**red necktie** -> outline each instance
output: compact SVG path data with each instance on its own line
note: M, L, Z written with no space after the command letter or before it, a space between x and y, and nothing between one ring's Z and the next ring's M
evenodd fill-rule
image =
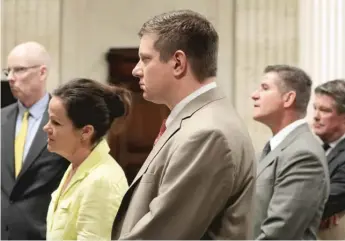
M160 137L162 136L166 129L166 119L163 119L162 124L160 128L159 134L158 135L155 140L154 144L156 144Z

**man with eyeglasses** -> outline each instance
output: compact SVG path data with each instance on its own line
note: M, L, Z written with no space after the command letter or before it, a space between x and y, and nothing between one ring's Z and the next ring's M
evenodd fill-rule
M47 108L50 97L46 90L46 82L49 70L50 59L49 55L43 46L35 42L27 42L17 46L9 53L7 61L7 68L2 71L7 78L12 92L18 102L1 109L1 234L1 239L32 240L45 240L46 226L46 215L52 192L56 189L68 165L67 161L58 155L51 153L47 150L47 137L42 128L48 120Z

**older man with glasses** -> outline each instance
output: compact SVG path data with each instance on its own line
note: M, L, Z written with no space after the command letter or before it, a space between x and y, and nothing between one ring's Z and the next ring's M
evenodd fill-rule
M13 104L1 109L1 205L1 239L33 239L38 240L45 239L46 227L46 215L52 192L56 189L69 162L59 156L47 151L47 137L42 128L48 120L47 108L50 97L46 90L46 82L49 70L49 55L43 46L35 42L27 42L17 46L9 53L7 61L7 68L2 71L7 78L13 95L18 101Z

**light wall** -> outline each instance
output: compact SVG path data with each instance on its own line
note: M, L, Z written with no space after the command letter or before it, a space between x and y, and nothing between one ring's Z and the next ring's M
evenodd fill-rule
M345 0L300 0L299 3L299 52L299 66L305 70L306 70L313 80L313 87L330 80L341 78L345 80ZM313 111L312 105L314 95L312 95L308 110L308 119L311 123Z
M175 9L191 9L203 14L214 24L220 35L220 44L218 82L227 95L233 100L236 108L248 126L251 135L256 148L260 149L270 135L269 131L261 125L254 122L251 117L252 105L250 94L258 85L263 68L268 64L286 63L297 65L299 60L299 5L298 0L179 0L172 1L164 0L147 0L143 1L135 0L4 0L2 6L3 15L1 40L2 38L1 60L5 63L7 53L17 44L25 41L34 40L44 44L52 56L53 66L48 85L50 90L74 77L87 77L105 81L107 74L105 54L110 47L137 47L139 42L137 33L143 22L153 15Z
M142 1L132 0L30 0L4 0L3 7L3 20L2 25L3 35L2 61L6 60L6 54L17 44L24 41L35 40L46 46L52 56L54 69L51 74L48 88L52 90L59 84L78 76L83 76L96 79L100 81L105 81L107 74L105 55L110 47L137 47L139 42L137 33L143 22L153 15L166 11L179 8L190 8L204 14L213 22L217 22L218 6L212 1L202 0L186 1L182 0L172 1L148 0Z
M235 85L233 89L235 96L235 104L236 108L244 119L249 129L252 139L257 150L261 150L267 140L270 138L271 134L268 128L252 120L252 101L250 97L251 93L258 87L263 70L266 65L273 64L287 64L296 65L298 61L298 0L238 0L236 3L236 29L234 38L235 46L235 75L234 73Z

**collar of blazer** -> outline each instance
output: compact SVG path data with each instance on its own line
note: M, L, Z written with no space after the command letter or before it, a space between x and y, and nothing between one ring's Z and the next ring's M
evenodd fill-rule
M74 174L72 178L67 186L63 192L62 194L61 190L68 176L72 169L72 165L70 165L64 175L56 192L56 197L64 196L74 185L82 180L94 169L101 164L102 160L107 160L110 149L105 139L102 139L95 147L91 152L87 158L82 162Z
M1 126L3 126L7 125L9 121L15 120L16 117L18 112L18 107L17 103L14 103L6 107L3 108L5 109L2 109L2 115L4 110L8 109L7 110L5 114L1 116ZM14 122L15 124L15 121Z
M13 178L13 183L15 182L14 171L14 146L16 119L18 111L17 104L18 103L15 103L1 110L2 115L1 118L1 157L2 167L8 168L8 170ZM4 149L5 151L6 149L6 155L5 153Z
M159 140L154 146L132 183L130 187L132 187L141 177L144 174L155 157L173 135L180 130L182 122L186 119L191 118L193 114L205 106L215 101L225 98L225 95L221 93L217 88L213 88L197 97L187 104L170 124Z
M48 106L47 106L45 111L43 114L42 119L35 136L31 144L30 148L26 157L23 164L22 169L19 174L17 178L18 181L20 178L36 159L42 151L43 148L46 148L47 144L47 134L43 131L43 127L45 126L49 119L48 109L49 103L48 101ZM51 98L51 95L49 95L49 102Z
M339 153L344 151L345 149L345 138L339 142L331 151L327 157L328 163L329 163L337 157Z
M298 127L290 133L288 135L279 145L266 156L261 160L260 160L258 164L257 177L262 173L265 168L272 164L279 154L282 151L292 143L295 139L298 136L302 133L306 132L311 130L306 122Z
M14 178L14 149L15 129L16 121L18 110L18 105L19 104L15 103L8 107L7 115L2 120L1 126L2 124L2 145L4 146L4 150L13 150L8 152L4 157L6 164L9 168ZM26 157L24 161L22 169L16 179L12 179L15 181L20 180L21 177L25 172L32 164L36 160L37 156L41 153L42 149L46 147L47 143L47 138L46 134L43 130L43 126L47 123L49 118L48 113L48 106L44 113L36 134L31 144L30 148Z

